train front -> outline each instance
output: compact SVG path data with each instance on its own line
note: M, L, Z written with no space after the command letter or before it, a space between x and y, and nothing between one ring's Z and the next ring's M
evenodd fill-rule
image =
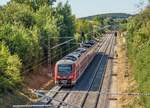
M76 78L75 65L74 61L68 60L61 60L57 62L55 66L55 83L58 84L65 86L68 85L66 86L70 85L74 85Z

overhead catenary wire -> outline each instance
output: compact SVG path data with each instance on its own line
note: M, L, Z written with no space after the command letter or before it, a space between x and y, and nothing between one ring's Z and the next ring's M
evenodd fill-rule
M65 98L66 100L69 94L69 92L65 94L66 95L62 97L61 101L65 101ZM61 105L61 103L57 103L59 104L57 108L59 108ZM101 45L103 44L99 45L102 47ZM99 49L98 47L97 51ZM104 42L105 42L105 41L104 40ZM71 91L71 90L70 89L70 91ZM57 93L56 92L56 94L57 94Z
M54 46L51 48L49 49L53 49L65 44L75 39L71 39L69 40L68 40L55 46Z
M55 48L59 47L65 44L67 44L68 42L71 42L71 41L75 40L75 37L68 36L68 37L49 37L49 39L53 39L53 38L62 38L63 39L64 38L64 39L70 39L64 42L62 42L62 43L58 44L50 48L49 50L55 49ZM46 57L38 61L37 63L36 66L34 65L34 66L32 66L33 64L30 64L25 67L25 71L24 72L27 72L32 69L33 67L39 66L41 64L41 61L43 63L43 60L46 61L45 59L47 59L47 57ZM86 34L89 34L94 32L90 32ZM95 33L97 33L96 31ZM49 58L49 57L48 58Z
M30 70L35 68L45 62L46 62L48 57L46 57L39 62L37 63L39 64L36 64L31 67L24 69L26 70L22 72L25 73L30 71ZM61 54L55 54L55 56L51 56L51 60L53 60ZM71 49L70 48L64 51L63 52L63 53L68 52L68 51L74 49L74 45Z
M64 38L64 39L70 39L64 42L62 42L62 43L58 44L50 48L50 50L54 49L70 42L76 39L73 37L68 36L68 37L50 37L50 40L51 38ZM25 67L25 71L24 72L27 72L36 67L36 66L39 66L41 63L43 63L43 60L44 60L44 62L46 62L46 60L45 59L47 59L47 57L44 58L38 61L38 64L35 65L34 66L32 66L33 64L31 64ZM89 32L89 33L92 33L92 32ZM88 34L88 33L87 34ZM48 58L49 58L49 57Z
M51 90L47 92L51 92L54 93L52 92L57 93L79 93L84 94L88 92L90 94L94 94L107 95L120 96L120 95L131 96L150 96L150 93L146 93L132 92L123 92L125 93L119 92L112 92L100 91L102 92L94 91L88 91L90 92L86 91L59 91ZM45 90L45 92L46 92L46 91Z

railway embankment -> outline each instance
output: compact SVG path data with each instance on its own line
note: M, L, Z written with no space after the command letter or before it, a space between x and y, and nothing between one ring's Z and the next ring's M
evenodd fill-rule
M112 77L111 80L109 92L111 94L108 97L108 108L142 108L142 107L139 103L139 96L129 95L131 93L138 93L138 87L136 82L132 73L132 68L128 61L127 52L126 42L125 35L122 34L124 33L120 33L117 37L116 39L115 52L114 58L113 61L113 71L111 77Z

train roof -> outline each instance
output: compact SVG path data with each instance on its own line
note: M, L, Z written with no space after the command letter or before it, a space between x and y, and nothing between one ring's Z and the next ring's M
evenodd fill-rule
M79 58L79 54L74 52L71 53L66 56L71 56L76 58L77 60Z
M56 62L58 63L55 64L71 64L75 63L75 62L82 54L83 53L90 47L93 45L94 45L95 41L94 40L90 40L92 41L89 41L89 43L84 43L83 45L84 47L77 48L75 51L67 55L60 60Z
M84 48L79 48L77 49L73 52L79 53L80 57L85 51L86 53L86 49Z
M67 55L63 58L56 63L58 64L73 64L79 57L79 56L78 52L73 52Z
M82 55L80 54L82 53L78 52L75 51L71 53L72 56L76 56L78 58Z
M58 61L57 60L57 64L73 64L74 62L74 61L67 59L62 59Z

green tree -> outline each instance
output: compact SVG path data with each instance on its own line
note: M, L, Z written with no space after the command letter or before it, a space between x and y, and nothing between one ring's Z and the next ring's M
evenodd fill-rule
M90 21L83 19L77 19L76 22L76 35L77 35L79 39L77 40L81 40L82 36L81 38L81 33L84 32L85 36L86 39L84 40L87 40L92 38L92 34L94 26L98 26L97 27L99 26L96 21L96 24L95 21Z
M148 6L144 11L137 15L129 19L128 28L128 38L127 36L128 44L128 53L130 60L132 64L134 77L135 79L138 83L139 87L139 91L143 93L148 93L150 90L149 83L150 85L150 78L149 80L150 74L150 49L149 51L150 47L150 9ZM150 98L145 96L141 96L141 101L143 104L145 108L146 108L150 107Z
M70 6L68 3L67 1L63 7L62 3L59 3L57 7L56 8L57 15L58 14L62 16L62 20L61 18L59 22L60 25L57 26L61 26L60 32L60 36L63 37L69 37L67 36L73 37L75 32L75 16L73 15L72 14Z
M11 90L16 87L18 83L20 83L22 79L21 78L20 72L21 68L21 62L18 56L16 55L12 55L10 54L8 49L5 45L4 43L0 43L0 93L5 92L9 90Z
M68 40L68 39L64 37L70 37L74 38L75 30L75 16L73 15L72 14L71 8L69 4L68 3L67 1L64 5L62 3L58 3L58 4L55 10L55 15L58 19L57 22L57 26L60 27L59 36L60 39L59 40L60 44L61 43ZM63 44L62 49L69 49L70 45L64 45ZM64 55L68 53L68 51L63 51L65 52Z
M57 44L58 42L58 38L60 29L59 28L57 25L57 19L53 14L53 9L49 7L46 5L42 7L38 10L40 11L37 11L35 16L36 18L36 23L37 21L36 25L38 29L39 33L39 35L40 45L42 48L44 56L47 56L48 54L48 42L49 40L47 39L50 39L50 43L52 47L53 46ZM55 53L54 51L53 53ZM54 38L51 38L52 37Z
M104 25L104 18L99 16L97 16L93 18L93 21L97 22L97 25L102 26Z

